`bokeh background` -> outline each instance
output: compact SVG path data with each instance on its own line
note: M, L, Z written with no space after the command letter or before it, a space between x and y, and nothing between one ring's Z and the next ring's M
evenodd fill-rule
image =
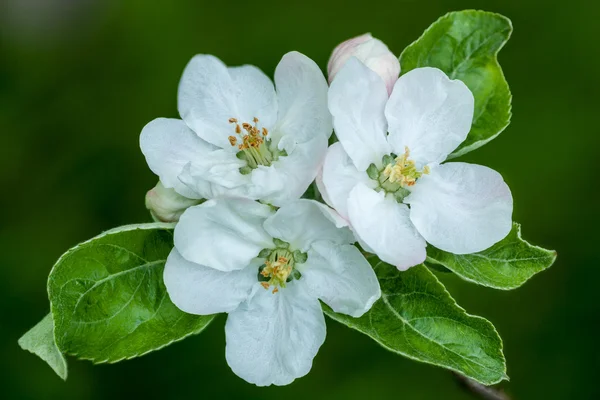
M212 53L231 65L253 63L271 75L282 54L295 49L312 57L323 69L335 44L369 30L398 54L438 17L449 11L471 8L500 12L513 20L515 33L499 57L514 96L512 124L493 142L462 159L490 166L503 174L515 197L514 219L522 223L526 240L559 251L558 263L517 290L504 292L468 284L446 274L442 278L457 301L470 312L490 319L503 337L511 382L500 385L516 399L600 399L599 302L600 267L598 251L600 219L598 171L600 89L599 6L595 1L575 0L558 4L540 0L465 1L383 0L355 1L200 1L2 0L0 7L0 241L2 260L0 267L0 399L24 399L227 398L238 399L470 399L449 372L389 353L366 337L328 319L328 336L309 375L286 387L257 388L235 377L224 361L223 316L203 333L145 357L113 365L94 366L88 362L69 359L69 380L63 383L44 362L17 347L17 339L48 312L45 282L52 264L69 247L114 226L150 220L143 205L144 193L158 180L148 169L138 147L138 135L145 124L157 116L176 117L176 88L185 63L196 53Z

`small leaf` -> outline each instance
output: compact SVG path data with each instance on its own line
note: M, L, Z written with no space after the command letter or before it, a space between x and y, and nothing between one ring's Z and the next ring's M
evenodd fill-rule
M19 346L24 350L26 350L38 356L47 363L54 370L56 374L64 380L67 379L68 372L66 360L64 356L57 347L54 338L54 328L51 314L48 314L36 325L21 337L18 341Z
M538 247L530 244L521 238L520 224L513 222L513 228L507 237L490 248L478 253L462 255L457 255L440 250L432 246L427 247L427 263L440 265L449 269L464 279L478 284L494 288L507 290L516 288L520 286L537 273L546 269L552 265L556 258L556 252Z
M502 342L492 324L483 318L467 314L451 297L444 287L430 271L422 265L414 267L404 272L400 272L394 267L371 256L370 260L381 283L382 296L364 316L356 318L333 312L329 307L324 306L325 313L332 318L369 336L385 348L412 359L453 370L485 385L495 384L502 380L507 379L505 361L502 351Z
M508 40L512 32L512 25L510 20L502 15L481 11L468 10L449 13L439 19L428 28L421 37L406 48L400 56L401 69L403 74L420 67L435 67L441 69L452 79L459 79L465 83L473 93L475 100L475 110L472 128L467 138L448 158L453 158L469 152L489 142L502 132L510 124L512 96L496 55Z
M91 360L96 363L113 362L143 355L203 330L215 316L195 316L180 311L169 299L163 281L162 274L166 259L173 246L172 225L155 223L121 227L103 234L70 250L61 257L51 272L48 283L48 287L55 327L55 337L58 348L64 353Z

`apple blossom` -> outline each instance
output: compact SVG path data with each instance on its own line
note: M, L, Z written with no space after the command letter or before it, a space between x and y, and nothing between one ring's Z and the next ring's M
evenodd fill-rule
M226 325L226 358L234 373L249 382L259 385L285 385L309 372L314 358L326 335L326 327L319 299L337 311L357 318L368 311L381 294L378 281L369 263L352 243L354 238L342 219L326 206L315 201L303 199L289 202L276 211L271 207L248 199L221 197L187 209L181 217L174 234L175 247L167 259L163 280L173 304L189 314L206 315L222 312L229 313Z
M328 139L332 132L331 117L327 109L327 83L317 64L298 52L291 52L283 56L275 72L275 89L272 81L255 66L228 67L212 55L196 55L187 65L180 82L178 94L178 107L182 120L157 118L145 126L140 137L140 145L151 170L157 174L164 187L173 189L182 196L193 199L235 196L261 200L276 205L300 197L315 177L325 155Z
M335 132L340 141L329 148L321 175L317 181L326 201L349 221L359 242L382 259L402 270L423 262L426 257L426 241L440 249L457 254L473 253L484 250L505 237L512 228L512 194L499 173L483 166L459 162L441 164L458 145L466 139L473 119L474 97L463 81L449 79L441 70L434 68L417 68L401 76L396 83L389 99L383 81L357 58L351 58L338 74L329 91L329 108L333 117Z

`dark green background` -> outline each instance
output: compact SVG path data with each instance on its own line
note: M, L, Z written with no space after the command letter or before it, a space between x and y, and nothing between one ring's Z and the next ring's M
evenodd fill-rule
M504 292L478 287L447 276L442 277L456 300L470 312L490 319L503 337L511 382L501 385L517 399L599 399L600 352L598 346L600 268L597 230L600 225L598 170L600 87L599 6L593 1L575 0L556 4L546 1L347 1L338 3L325 1L183 1L3 0L0 9L0 149L0 243L3 260L0 266L1 356L0 397L13 399L230 398L257 399L468 399L449 372L391 354L360 334L328 320L328 339L317 356L311 374L284 388L256 388L233 375L224 359L223 316L214 322L203 334L136 360L99 366L69 358L70 376L65 384L42 361L18 348L16 339L44 316L49 308L44 284L53 262L69 247L114 226L149 220L143 204L144 194L156 182L138 148L138 135L144 125L157 116L176 117L176 89L183 67L195 53L212 53L231 65L252 63L271 75L282 54L295 49L313 58L323 69L336 43L369 30L398 54L438 17L451 10L479 7L511 17L516 31L499 57L514 96L512 123L498 139L462 159L487 165L501 172L515 195L514 219L522 223L524 238L559 252L557 263L516 291Z

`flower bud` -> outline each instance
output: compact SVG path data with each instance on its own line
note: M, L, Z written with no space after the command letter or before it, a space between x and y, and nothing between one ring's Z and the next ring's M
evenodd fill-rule
M394 85L399 76L400 70L400 65L398 59L388 48L382 41L372 37L370 32L348 40L338 45L334 50L328 62L328 70L329 84L333 81L334 77L349 59L354 56L369 68L376 72L383 80L390 95Z
M201 203L202 200L190 199L180 195L173 188L165 188L160 180L154 188L147 192L145 200L146 207L150 212L155 221L166 222L177 222L179 218L188 207Z

